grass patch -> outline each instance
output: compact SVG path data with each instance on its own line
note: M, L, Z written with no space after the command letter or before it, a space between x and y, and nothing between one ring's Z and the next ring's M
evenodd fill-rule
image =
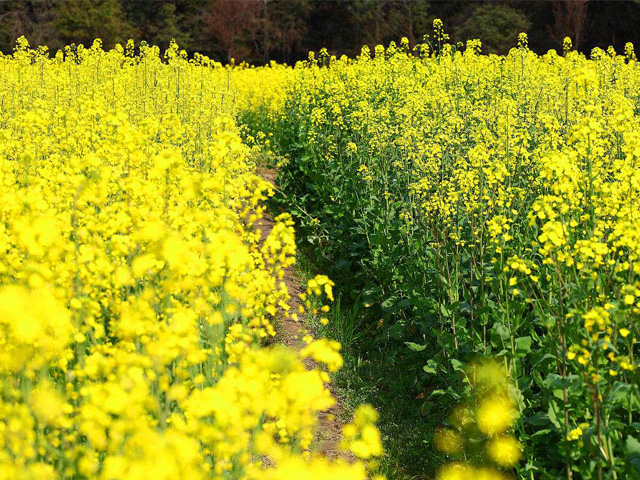
M329 324L324 326L310 317L306 318L309 328L316 334L339 341L343 345L342 352L346 364L334 376L335 392L341 400L346 414L350 416L359 404L367 403L373 405L380 414L379 427L383 436L386 454L381 461L381 472L391 479L405 480L433 478L436 469L442 462L443 458L432 446L434 429L443 422L449 412L448 407L429 401L421 372L415 369L416 362L408 359L411 352L390 342L386 344L373 340L371 331L367 326L372 324L368 311L359 300L352 302L345 301L338 284L336 299L328 316ZM298 276L304 281L314 276L317 270L304 253L299 253L296 265Z

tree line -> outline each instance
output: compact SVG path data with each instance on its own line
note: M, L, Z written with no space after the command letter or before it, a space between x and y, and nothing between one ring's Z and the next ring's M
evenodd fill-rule
M563 38L569 35L575 48L587 52L596 45L605 48L611 45L620 52L628 41L636 42L639 32L636 27L640 18L640 0L582 0L476 1L458 0L440 1L418 0L0 0L0 50L6 54L12 50L18 37L25 35L32 45L46 45L55 50L71 43L89 45L99 37L106 48L134 39L166 48L172 38L189 53L199 52L222 62L243 61L259 64L274 60L290 63L306 58L308 51L326 48L333 54L357 55L362 45L384 44L406 36L413 45L431 32L432 19L441 18L454 43L480 37L485 53L505 53L516 44L518 32L528 32L530 48L542 53L552 48L561 51Z

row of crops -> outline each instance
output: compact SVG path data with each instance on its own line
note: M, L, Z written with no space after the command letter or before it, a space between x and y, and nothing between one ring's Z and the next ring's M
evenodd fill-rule
M173 44L162 58L158 49L142 45L135 54L132 44L105 53L97 40L91 48L73 47L52 57L42 48L32 50L23 38L12 55L0 57L0 478L9 480L84 479L266 479L318 478L371 479L372 458L382 453L374 409L364 406L355 412L354 422L346 425L342 445L353 453L355 461L323 458L312 448L320 414L335 402L325 384L342 362L336 343L305 337L306 345L298 352L264 345L274 334L274 315L288 315L289 294L281 277L294 260L296 249L291 217L282 213L264 243L254 224L262 216L272 187L255 173L254 153L242 143L232 110L246 94L229 86L229 71L200 56L190 60ZM332 283L323 275L309 282L308 301L317 307L332 296ZM246 71L244 85L255 80L254 72ZM305 367L307 358L315 361L313 370Z
M572 50L568 38L563 52L539 55L529 50L525 34L507 56L482 55L478 40L457 49L447 43L439 23L433 41L410 52L406 42L364 51L355 59L329 57L324 51L296 69L282 110L247 117L256 124L270 116L275 148L281 158L278 177L282 203L295 215L307 254L336 281L344 298L367 307L363 349L391 344L406 350L406 369L415 369L428 403L446 406L465 401L435 438L447 456L460 461L442 473L443 478L478 478L489 464L524 478L622 479L640 477L638 342L640 301L640 76L632 44L623 53L594 49L589 58ZM479 372L463 366L489 355L508 371L509 384L487 404L474 398ZM519 443L517 454L506 436L501 447L494 444L511 424ZM482 428L480 411L495 413L495 428Z

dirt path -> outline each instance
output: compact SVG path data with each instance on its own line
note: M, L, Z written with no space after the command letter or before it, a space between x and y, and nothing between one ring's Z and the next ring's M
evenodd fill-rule
M352 456L340 450L339 446L340 436L344 422L345 410L342 404L330 385L330 389L336 401L333 407L320 415L320 422L316 439L316 447L322 454L331 459L339 458L353 460ZM280 315L276 320L276 341L297 350L301 349L303 345L302 338L307 329L303 321L298 322ZM297 311L300 301L298 294L302 293L302 281L296 273L294 267L289 267L285 273L284 281L291 297L290 303L292 311ZM261 229L263 242L272 230L274 223L269 213L265 212L263 218L256 223L256 228ZM276 172L268 169L261 169L259 173L267 181L275 185ZM308 368L313 368L313 361L307 363Z

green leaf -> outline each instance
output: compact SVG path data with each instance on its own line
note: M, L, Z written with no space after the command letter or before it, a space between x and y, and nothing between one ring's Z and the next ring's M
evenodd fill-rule
M534 364L534 370L540 368L543 364L548 363L555 361L555 356L551 354L548 353L544 355Z
M397 301L397 295L396 297L395 295L388 298L381 303L381 307L386 310L390 309L394 306Z
M420 345L413 342L405 342L405 346L406 344L411 350L416 352L420 352L426 349L427 345Z
M458 360L456 359L452 359L450 360L454 370L457 371L463 371L464 369L464 364Z
M423 370L427 373L432 374L436 374L437 372L438 365L436 361L432 359L428 360L427 365L423 366Z
M631 468L637 473L635 474L640 474L640 442L635 438L628 434L626 442L626 461L630 468Z
M516 385L510 384L508 387L508 392L509 390L510 397L515 398L517 404L520 411L523 411L525 407L525 400L524 396L519 388L516 387Z
M608 402L615 404L624 405L626 406L628 403L630 393L633 387L629 384L617 381L614 385L609 394L607 398Z
M459 308L460 308L460 312L466 315L469 315L472 311L471 305L467 302L461 302Z
M390 326L387 331L388 334L390 338L392 338L396 340L400 340L404 335L404 329L401 325L397 324Z
M581 377L575 374L566 376L564 380L560 375L554 374L549 374L543 383L546 388L552 391L557 398L562 399L563 397L563 390L566 385L567 391L571 394L576 395L582 392L583 387Z
M535 414L531 416L527 419L527 424L535 426L541 426L548 425L549 421L549 419L547 415L543 413L540 412Z
M491 329L491 342L494 347L498 348L503 346L510 338L511 333L508 327L502 323L496 322Z
M521 337L516 339L515 343L516 355L519 357L523 357L527 355L531 350L532 343L532 339L529 335L525 337Z
M556 406L555 402L550 402L549 408L547 414L549 419L556 428L560 430L561 429L561 425L557 418L556 411Z
M412 305L412 303L410 299L403 299L398 305L399 308L405 308L411 305Z

